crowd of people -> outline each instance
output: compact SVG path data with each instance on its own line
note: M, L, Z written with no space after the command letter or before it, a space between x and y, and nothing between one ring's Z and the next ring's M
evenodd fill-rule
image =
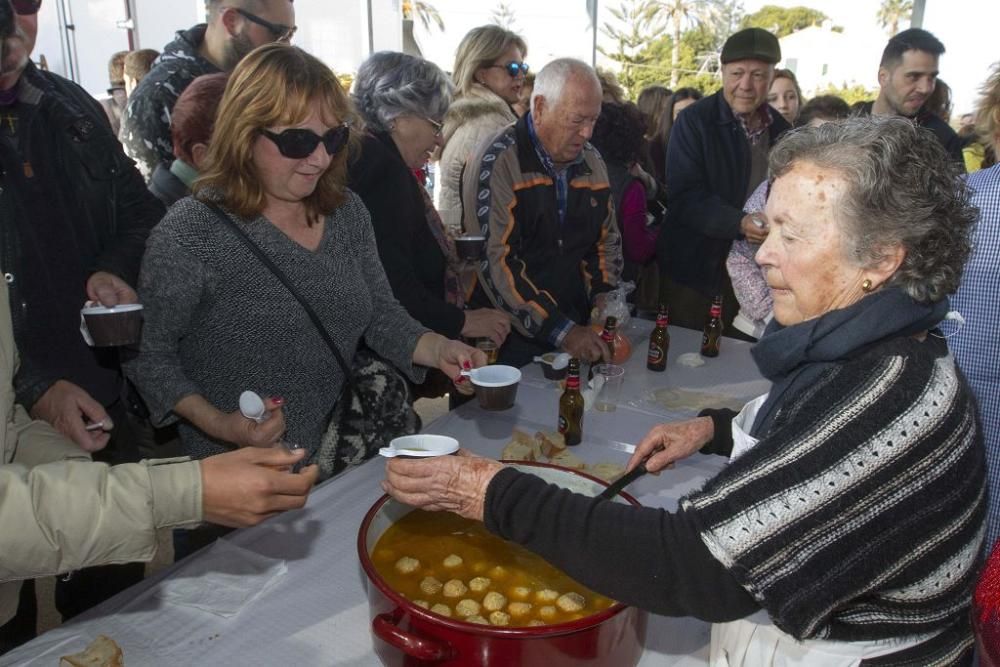
M461 41L450 73L418 56L380 51L361 64L350 92L325 63L292 44L297 16L292 0L207 0L207 22L182 31L162 50L114 54L108 99L100 101L31 62L40 0L0 0L0 106L4 107L0 204L0 388L5 412L0 467L0 652L32 637L35 575L77 571L57 588L58 610L68 619L137 581L155 550L155 528L173 528L178 558L230 530L303 505L313 484L371 457L389 430L418 430L414 397L469 394L463 370L486 364L482 341L498 349L499 362L519 366L557 348L589 363L609 359L609 348L590 324L613 288L632 280L639 311L666 307L672 324L701 330L711 304L721 299L726 334L755 342L753 358L773 388L740 411L706 410L696 419L657 426L629 461L656 471L695 453L726 456L731 463L671 512L616 505L556 489L500 463L470 455L388 463L384 488L405 503L483 520L489 530L531 548L596 591L658 613L693 616L713 622L711 651L735 664L859 664L961 664L971 656L970 596L984 556L1000 536L1000 394L997 290L1000 285L1000 66L986 82L978 110L957 132L949 126L949 92L937 76L944 45L924 29L904 30L890 39L877 66L878 97L852 107L835 95L806 96L770 31L751 27L731 34L722 48L719 91L656 86L628 94L610 75L572 58L558 58L529 74L527 41L496 24L472 29ZM143 304L142 339L121 348L92 348L79 334L83 304ZM244 389L264 397L264 415L248 419L238 401ZM463 261L455 246L462 235L483 239L481 257Z

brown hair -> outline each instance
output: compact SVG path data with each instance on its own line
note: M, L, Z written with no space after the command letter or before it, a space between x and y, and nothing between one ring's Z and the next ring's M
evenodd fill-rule
M108 63L108 71L109 81L112 86L122 87L124 84L124 79L123 75L124 63L129 51L121 51L113 53Z
M140 49L140 50L129 52L124 59L124 72L138 83L150 70L153 63L159 55L159 52L153 49Z
M795 74L789 69L776 68L774 71L774 77L771 83L773 87L773 83L779 79L785 78L792 82L798 98L800 105L804 103L802 93Z
M230 74L220 72L200 76L194 79L184 90L178 98L171 113L171 131L175 156L193 166L192 146L199 143L209 145L215 122L217 111L225 90Z
M206 187L219 190L227 208L245 218L257 217L265 206L265 195L252 159L254 142L259 139L261 130L274 125L294 125L307 120L314 102L320 102L325 123L343 122L358 128L358 119L350 101L334 73L318 59L297 47L282 43L270 43L257 48L242 60L231 74L218 110L213 136L206 157L206 164L202 177L195 182L194 189L199 196ZM346 199L346 162L350 146L346 146L334 157L312 193L303 200L310 224L338 208ZM352 142L357 141L352 130Z

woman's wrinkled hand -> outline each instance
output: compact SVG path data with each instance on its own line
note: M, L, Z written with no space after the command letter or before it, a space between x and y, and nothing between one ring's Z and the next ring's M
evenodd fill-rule
M242 447L272 447L280 440L286 429L285 417L281 406L285 403L282 398L264 398L265 411L265 419L259 422L244 416L239 410L229 413L225 413L218 426L218 438Z
M494 460L475 456L462 448L456 456L443 456L421 459L390 459L386 466L386 478L382 483L383 490L397 500L411 506L432 511L449 511L469 519L483 521L486 491L491 480L505 466Z
M647 459L645 465L649 472L656 473L671 466L674 462L687 457L696 452L703 446L712 440L714 433L714 426L711 417L701 417L693 419L656 425L637 446L626 467L628 471L635 467L642 460Z

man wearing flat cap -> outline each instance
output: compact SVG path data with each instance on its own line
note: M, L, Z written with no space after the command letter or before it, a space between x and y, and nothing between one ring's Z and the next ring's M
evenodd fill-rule
M724 264L733 240L745 238L758 244L767 236L767 226L761 214L745 215L742 208L747 198L767 176L767 154L780 135L791 127L766 101L776 63L782 58L776 36L760 28L749 28L731 35L721 51L723 88L682 111L676 119L669 142L666 163L668 210L666 223L658 239L658 257L661 273L661 302L669 306L673 324L701 330L714 296L723 296L723 317L727 334L733 333L731 322L739 308Z

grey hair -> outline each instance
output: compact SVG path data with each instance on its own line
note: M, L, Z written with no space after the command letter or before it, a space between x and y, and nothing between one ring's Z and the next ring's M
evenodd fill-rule
M537 97L543 97L549 107L559 103L566 82L574 76L578 76L591 79L599 91L601 87L601 83L593 68L581 60L570 58L560 58L550 62L541 69L536 76L532 93L530 105L533 113L535 112Z
M769 160L772 178L780 178L797 163L806 162L841 173L849 185L839 203L845 254L859 267L871 267L883 260L890 249L899 246L905 250L905 258L888 283L902 288L913 300L923 303L938 302L957 289L971 247L970 235L978 213L970 203L970 193L953 162L932 133L902 117L852 117L813 128L803 127L788 133L772 150Z
M383 51L372 54L360 67L354 84L352 96L356 106L368 127L387 133L393 120L401 115L411 115L428 118L440 122L447 111L452 99L454 88L448 76L436 65L424 59L397 52Z

